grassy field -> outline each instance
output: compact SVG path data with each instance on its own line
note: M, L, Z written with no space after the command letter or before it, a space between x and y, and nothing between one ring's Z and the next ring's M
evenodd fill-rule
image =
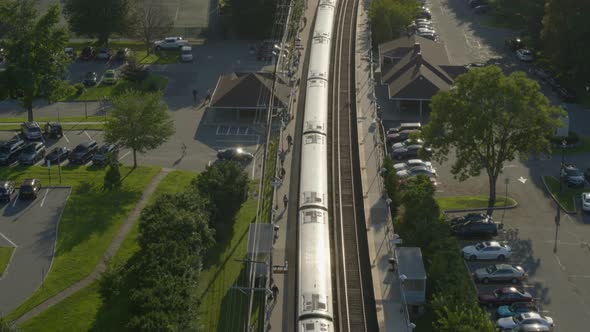
M0 247L0 277L1 277L9 262L13 253L15 248L13 247Z
M559 191L559 180L552 176L543 176L543 180L544 180L548 190L558 199L563 208L570 212L575 212L576 208L574 203L574 199L577 199L583 192L590 191L586 188L571 188L564 184L562 187L561 194Z
M92 167L77 167L67 166L62 168L62 184L72 186L72 191L60 222L55 256L52 267L41 287L28 299L7 316L8 320L13 320L47 299L88 275L94 269L116 233L121 223L127 216L139 199L144 189L160 169L155 167L139 167L133 171L130 167L122 166L121 171L123 182L122 188L117 192L111 192L103 191L103 182L105 170ZM48 176L46 168L40 167L17 167L0 169L1 178L19 181L23 179L32 177L40 179L43 184L48 184ZM53 174L53 183L57 183L57 175Z
M19 327L24 331L89 331L93 330L106 331L120 330L122 325L127 321L128 317L126 294L121 294L108 303L104 303L100 296L98 282L91 285L29 320ZM190 180L196 176L194 172L175 170L167 175L160 183L150 199L150 203L154 202L157 197L164 193L175 193L183 190ZM125 264L139 249L137 241L139 223L135 223L116 254L111 260L109 264Z
M122 79L118 80L115 84L107 85L109 84L101 84L90 87L86 87L82 93L71 100L77 101L93 101L100 100L106 97L107 99L118 96L127 90L132 89L146 92L159 90L163 91L166 87L168 83L168 79L162 75L152 74L150 76L140 83L133 82Z
M137 41L110 41L109 46L115 53L117 49L124 48L129 48L131 51L133 56L137 57L138 61L143 64L171 64L179 62L180 56L180 52L175 50L157 52L157 54L153 53L148 55L146 47L144 43ZM91 46L98 47L92 42L69 42L68 47L73 47L78 55L82 49L87 46Z
M442 197L435 197L435 199L442 210L448 210L469 209L480 208L484 209L487 208L488 200L488 196L444 196ZM498 195L495 203L495 207L499 207L510 206L516 204L516 201L512 198Z

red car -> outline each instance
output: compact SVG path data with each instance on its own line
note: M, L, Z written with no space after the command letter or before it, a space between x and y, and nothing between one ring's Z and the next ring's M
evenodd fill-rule
M505 287L507 288L497 289L490 293L479 294L479 302L482 304L486 304L491 306L500 305L506 305L518 302L532 302L532 297L530 293L526 292L522 292L514 287Z

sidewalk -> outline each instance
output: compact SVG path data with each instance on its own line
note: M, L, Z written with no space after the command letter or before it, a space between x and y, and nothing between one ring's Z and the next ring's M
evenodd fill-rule
M379 139L376 119L376 105L369 96L374 97L374 84L371 63L371 33L368 15L369 0L359 1L357 24L357 38L355 62L356 72L357 112L357 125L359 144L359 153L362 181L364 202L369 248L369 257L371 261L373 283L379 328L380 331L389 331L402 332L411 331L401 297L401 286L396 273L390 272L388 259L392 254L392 248L389 241L393 234L393 228L387 205L383 197L383 183L379 174L384 156L383 146Z
M297 197L297 192L291 189L297 187L298 183L293 183L293 188L289 180L298 181L298 176L293 176L292 170L298 172L298 157L293 163L294 153L294 148L301 138L301 133L296 132L297 112L299 106L299 88L305 88L305 83L300 83L296 90L295 98L290 110L293 118L282 132L280 139L279 150L288 151L285 155L284 166L286 173L282 185L276 189L275 203L278 208L274 224L279 227L277 233L278 237L274 245L272 260L273 265L283 265L294 253L295 247L291 247L296 243L291 239L297 235L292 233L296 231L297 216L296 211L289 211L289 207L296 209ZM297 276L296 262L289 262L289 268L286 274L273 274L273 280L280 290L274 300L269 302L267 315L268 319L266 326L270 326L269 331L292 331L292 326L289 325L296 309L293 305L297 295L288 293L297 291L289 288ZM297 33L306 49L301 50L301 56L298 67L294 73L294 77L298 78L302 77L302 72L304 68L305 58L308 54L307 46L312 25L308 23ZM313 21L319 0L309 0L301 19L306 18L307 22ZM295 145L289 148L286 140L287 135L292 135ZM287 208L283 209L283 198L285 194L290 200Z

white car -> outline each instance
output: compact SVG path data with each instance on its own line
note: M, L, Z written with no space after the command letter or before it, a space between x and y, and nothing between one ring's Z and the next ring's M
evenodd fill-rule
M411 145L416 145L416 144L420 145L424 145L424 141L421 139L411 139L411 138L401 142L395 143L392 145L392 149L397 149L404 148Z
M185 62L189 62L193 60L193 57L192 50L191 46L182 46L181 49L181 60Z
M588 193L583 193L581 194L582 202L582 210L585 211L590 212L590 192L586 192ZM395 165L394 166L395 168Z
M436 176L436 170L432 167L432 163L428 161L424 161L420 159L411 159L407 161L408 162L394 164L393 166L397 174L402 171L408 171L413 169L417 167L422 167L428 169L429 172L434 176Z
M188 41L184 39L182 38L184 37L166 37L165 39L154 42L154 45L156 49L179 49L184 46L188 46Z
M505 259L510 257L512 253L511 249L508 245L502 244L496 241L487 241L473 245L467 246L462 249L463 257L471 261L485 259L495 259L500 261L504 261Z
M525 62L529 62L533 61L533 54L530 50L526 49L518 49L516 52L517 58L521 61Z
M432 35L436 34L436 31L432 29L424 27L418 27L416 31L417 34L419 35L434 34Z
M397 172L398 177L403 178L411 177L421 175L425 175L431 178L436 176L436 175L429 167L421 166L416 166L411 168L403 170Z
M497 320L497 327L502 331L512 331L517 328L521 329L527 326L538 325L545 326L551 328L555 325L551 317L541 315L538 313L532 312L527 313L523 313L510 317L501 318Z

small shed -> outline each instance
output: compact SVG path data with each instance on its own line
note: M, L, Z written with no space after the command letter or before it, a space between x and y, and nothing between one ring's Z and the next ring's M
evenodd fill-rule
M416 247L398 247L395 249L397 260L397 267L400 276L405 275L405 280L403 281L402 290L404 293L407 304L417 306L425 304L426 274L420 248Z
M270 257L272 254L274 231L273 224L251 223L249 226L249 235L247 249L247 260L251 262L251 264L255 264L256 275L257 277L266 276L270 262Z

